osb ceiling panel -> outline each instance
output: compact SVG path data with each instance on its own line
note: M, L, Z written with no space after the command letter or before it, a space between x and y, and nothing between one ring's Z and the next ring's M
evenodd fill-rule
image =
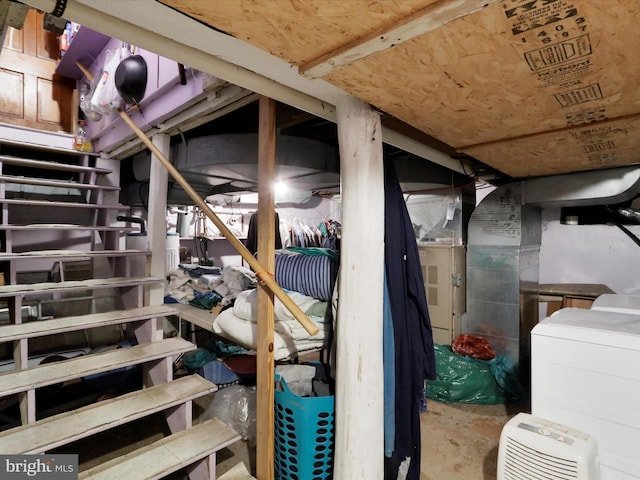
M587 124L576 128L569 128L482 145L465 149L468 154L476 158L493 158L496 165L504 165L504 170L514 177L521 177L556 174L586 170L594 170L637 163L639 159L638 155L640 126L640 115L633 116Z
M387 113L509 175L523 177L604 168L635 163L640 145L640 88L636 85L640 76L640 30L634 21L639 11L636 0L506 0L490 3L487 7L404 41L321 73L322 78ZM302 71L317 58L342 52L369 34L397 26L405 18L416 18L424 8L457 3L453 0L379 2L319 0L315 2L271 0L224 2L168 0L167 4L301 67Z
M163 3L218 29L232 35L287 61L299 66L351 42L372 31L395 22L427 6L439 2L437 0L234 0L162 0Z

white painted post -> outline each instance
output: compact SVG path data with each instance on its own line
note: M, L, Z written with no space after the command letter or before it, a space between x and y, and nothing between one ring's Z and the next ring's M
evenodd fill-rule
M337 105L339 147L341 162L342 234L341 240L339 294L336 333L336 390L334 479L339 480L378 480L384 477L383 377L382 344L384 245L384 176L380 117L368 105L353 98Z
M152 157L150 171L150 177L148 211L148 232L149 246L152 253L150 270L151 276L162 278L166 275L166 241L167 225L166 218L168 183L168 172L152 152ZM170 152L170 137L165 134L153 135L152 142L165 157L169 158ZM161 305L164 301L164 285L152 285L150 289L149 305Z
M148 210L148 236L149 248L152 252L150 274L155 277L164 278L166 274L166 236L167 228L166 217L168 182L168 172L152 152L150 175ZM173 376L172 359L169 357L150 365L145 366L145 385L153 385L171 381ZM140 342L159 341L163 338L163 323L156 318L142 323L136 331L136 336ZM164 284L153 284L149 288L149 292L142 304L148 305L162 305L164 300ZM161 153L168 157L170 148L170 136L163 134L157 134L152 139L153 143ZM166 411L169 426L172 432L182 430L184 426Z

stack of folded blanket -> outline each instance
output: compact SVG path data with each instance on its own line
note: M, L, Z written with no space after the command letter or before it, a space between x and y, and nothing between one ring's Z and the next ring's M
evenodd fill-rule
M319 333L311 337L307 332L277 298L275 299L274 346L274 355L276 360L283 359L310 350L322 348L332 326L330 306L338 270L338 256L336 251L324 248L294 248L276 250L275 261L275 280L301 309L319 328ZM213 326L214 332L243 346L255 349L257 341L256 306L257 290L251 289L238 293L232 307L222 311L215 320Z

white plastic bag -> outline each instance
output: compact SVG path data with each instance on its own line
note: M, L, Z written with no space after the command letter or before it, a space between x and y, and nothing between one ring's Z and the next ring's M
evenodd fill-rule
M105 116L116 112L124 107L124 101L121 97L116 87L114 79L116 70L121 61L130 54L129 50L125 45L115 48L112 53L109 49L106 55L105 64L100 78L97 84L91 100L91 106L93 110L101 113Z
M91 107L91 100L95 91L97 80L101 75L102 72L98 72L99 74L89 83L86 81L82 81L80 85L80 92L79 101L80 107L87 119L94 121L98 121L102 118L102 114Z
M211 418L218 418L231 427L240 435L242 439L247 441L250 446L256 446L256 426L257 422L256 409L256 386L232 385L218 390L213 397L213 400L206 406L202 401L199 405L205 409L199 414L199 421L202 422Z

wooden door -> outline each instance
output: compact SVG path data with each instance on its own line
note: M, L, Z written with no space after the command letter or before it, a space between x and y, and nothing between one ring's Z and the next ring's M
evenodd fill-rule
M72 105L74 81L54 74L59 53L57 36L52 32L43 29L43 14L30 9L22 30L8 28L0 57L0 122L43 130L72 132Z

